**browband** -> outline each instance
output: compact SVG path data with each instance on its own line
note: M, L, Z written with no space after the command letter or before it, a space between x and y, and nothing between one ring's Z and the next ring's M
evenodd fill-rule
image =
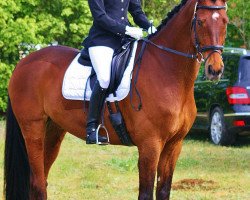
M225 9L226 11L227 7L228 6L197 6L197 11L199 9L203 9L216 10Z

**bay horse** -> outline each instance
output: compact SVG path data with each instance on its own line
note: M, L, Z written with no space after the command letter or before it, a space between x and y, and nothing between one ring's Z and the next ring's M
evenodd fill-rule
M202 59L205 58L205 72L208 79L215 80L220 78L224 67L221 55L226 34L226 28L228 21L226 10L226 0L183 0L180 4L174 8L162 22L155 34L146 39L139 41L139 47L137 51L137 57L143 42L147 44L141 61L141 65L137 82L137 88L140 93L143 106L139 112L134 112L128 97L121 101L120 106L123 115L131 138L139 153L138 165L139 171L139 200L153 200L155 176L157 177L156 199L161 200L169 199L173 174L177 160L181 150L183 140L190 129L196 116L196 109L194 97L194 84ZM61 91L63 77L67 67L79 52L75 49L62 46L52 46L37 51L22 59L17 65L10 80L8 89L9 95L5 152L5 180L4 187L6 200L47 200L47 194L46 190L49 171L58 154L61 143L67 131L80 139L85 139L86 113L83 112L83 102L64 99ZM104 119L106 127L110 135L110 143L116 145L121 144L108 119L108 113L106 108ZM137 104L137 99L133 98L131 104Z

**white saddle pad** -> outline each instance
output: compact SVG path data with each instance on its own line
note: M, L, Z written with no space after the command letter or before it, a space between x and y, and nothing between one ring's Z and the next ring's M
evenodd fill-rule
M80 52L74 59L66 71L63 82L62 89L62 93L64 97L65 98L70 100L86 100L89 101L92 92L90 86L90 84L88 80L92 68L88 66L84 66L78 63L78 59L80 55ZM119 86L116 92L117 96L115 97L111 93L106 99L106 100L111 102L123 100L128 94L129 93L132 76L132 72L134 64L136 50L137 48L137 41L134 43L130 61L124 73L123 77ZM86 88L87 86L86 93L85 92L85 86ZM84 92L85 94L85 99L84 98ZM88 82L86 85L87 80Z

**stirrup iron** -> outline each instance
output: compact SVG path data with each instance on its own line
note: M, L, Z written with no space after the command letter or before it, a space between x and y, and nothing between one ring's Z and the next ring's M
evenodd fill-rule
M110 144L109 135L108 131L105 126L101 123L101 125L100 123L96 130L96 144L101 145L106 145ZM104 129L106 133L107 141L108 142L99 142L98 138L99 134L99 130L102 129Z

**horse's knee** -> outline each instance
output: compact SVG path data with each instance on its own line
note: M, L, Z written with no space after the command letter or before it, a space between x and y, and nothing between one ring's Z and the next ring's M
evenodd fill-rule
M158 142L154 143L156 144L145 144L141 147L139 147L139 160L138 164L139 170L139 184L140 182L139 189L139 200L152 200L153 198L154 185L156 172L158 162L161 150L161 148Z

